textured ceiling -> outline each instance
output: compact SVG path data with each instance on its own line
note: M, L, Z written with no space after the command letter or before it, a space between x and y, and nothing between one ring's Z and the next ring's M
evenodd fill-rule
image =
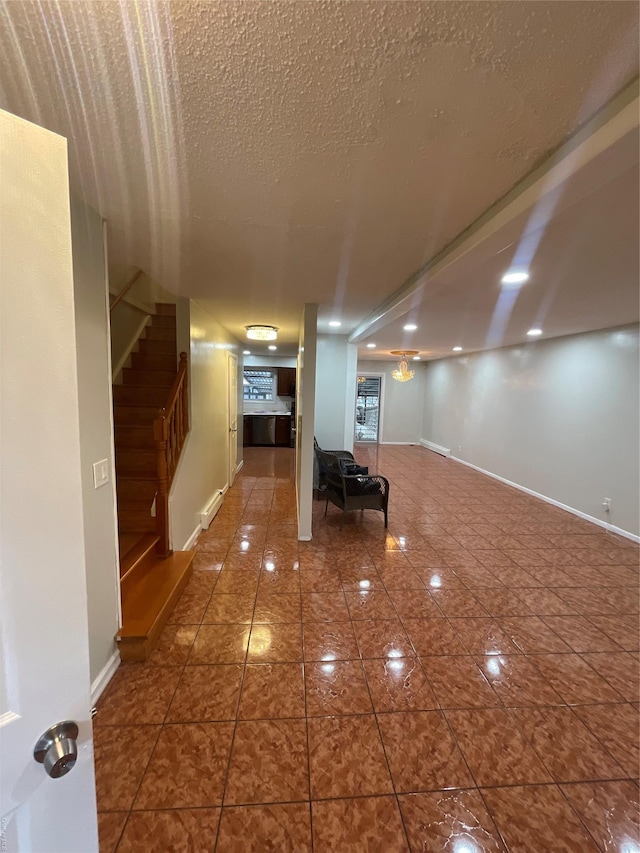
M249 322L275 323L283 328L283 341L295 340L303 302L319 302L322 329L333 314L341 315L344 331L352 328L595 112L637 73L638 5L634 2L343 2L231 2L83 2L5 2L0 5L0 105L69 138L72 186L109 221L111 259L140 267L170 290L201 299L236 335Z

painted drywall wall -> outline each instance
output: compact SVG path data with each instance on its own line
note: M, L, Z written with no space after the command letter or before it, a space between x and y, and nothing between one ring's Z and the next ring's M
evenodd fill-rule
M298 538L304 542L312 538L313 480L315 458L314 447L316 375L317 325L318 305L313 303L304 305L299 337L299 349L297 365L296 406L296 483Z
M137 343L144 327L150 319L150 314L122 300L110 312L111 340L111 360L114 379L118 379L122 368L125 364L127 358Z
M357 346L348 343L346 336L330 335L317 335L316 368L315 425L315 434L321 447L329 449L343 449L352 451L354 438L357 350Z
M107 310L107 293L102 222L98 214L80 201L72 200L71 215L78 385L81 467L87 587L90 666L91 682L95 681L113 656L116 649L114 638L119 626L119 600L117 540L114 489L115 485L112 477L113 447L110 346ZM104 459L108 460L109 482L95 490L93 481L93 463Z
M638 326L631 326L538 342L434 362L426 365L423 439L451 449L453 455L519 485L631 533L638 534L639 462L639 405ZM608 517L601 504L605 496L613 500Z
M401 444L418 444L422 436L422 426L424 391L424 365L411 362L409 367L415 371L415 377L407 382L396 382L390 374L397 368L397 361L391 362L364 360L357 363L357 374L381 375L384 377L382 394L382 408L380 420L380 443Z
M233 352L239 356L239 366L242 361L240 344L196 301L189 301L190 327L190 398L191 412L190 431L177 470L169 497L171 546L175 550L181 550L191 543L200 523L200 515L220 491L225 491L228 485L229 437L227 394L227 352ZM242 461L242 439L240 430L236 433L238 462ZM186 307L182 305L181 312L183 324ZM242 381L239 375L237 389L242 389ZM242 401L238 399L238 411L242 411Z

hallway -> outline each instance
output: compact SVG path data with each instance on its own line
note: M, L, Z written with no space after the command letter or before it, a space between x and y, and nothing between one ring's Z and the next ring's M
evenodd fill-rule
M348 514L340 531L340 511L315 500L314 541L296 541L293 449L245 448L244 466L210 527L199 538L193 576L149 662L122 665L99 702L94 728L101 853L234 852L390 853L411 851L560 853L564 851L638 851L638 549L634 544L420 447L357 447L356 459L391 480L388 532L380 513Z

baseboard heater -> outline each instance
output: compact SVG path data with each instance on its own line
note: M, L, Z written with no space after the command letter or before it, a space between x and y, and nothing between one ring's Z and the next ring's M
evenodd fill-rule
M223 491L218 490L208 505L200 514L201 529L206 530L207 529L223 503Z

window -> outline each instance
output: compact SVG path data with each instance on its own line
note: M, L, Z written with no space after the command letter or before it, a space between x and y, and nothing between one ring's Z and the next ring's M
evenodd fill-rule
M245 369L243 372L243 399L246 401L273 401L275 398L275 389L276 375L273 370L265 370Z

